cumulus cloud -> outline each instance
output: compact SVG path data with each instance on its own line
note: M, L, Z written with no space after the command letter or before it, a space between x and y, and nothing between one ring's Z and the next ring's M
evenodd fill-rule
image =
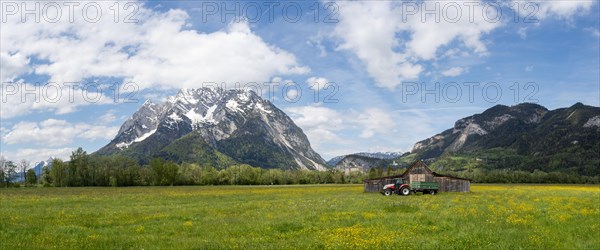
M23 121L16 124L2 137L2 141L8 145L15 144L32 144L50 146L64 146L72 143L75 138L88 140L92 141L98 139L104 139L111 140L116 134L119 127L115 127L100 125L93 125L85 123L71 123L64 120L49 119L39 122L33 122Z
M329 108L317 106L301 106L297 107L287 108L286 111L297 125L301 127L309 139L314 149L320 152L325 151L324 144L332 142L344 142L338 135L339 132L347 126L344 116L335 110Z
M29 114L38 111L52 111L58 114L64 114L73 112L84 106L104 104L115 104L114 97L106 96L106 92L100 91L95 87L87 87L78 83L68 83L64 84L52 83L40 84L21 81L15 83L9 82L0 84L1 93L0 102L2 102L2 106L0 106L0 119L7 119Z
M393 129L396 125L393 119L389 113L377 108L370 108L365 110L356 118L355 122L362 125L362 131L359 137L365 138L369 138L373 137L377 133L385 133Z
M466 71L464 68L460 67L453 67L443 71L442 74L443 76L454 77L458 76L462 74Z
M447 8L443 18L438 21L435 17L424 14L423 9L430 9L435 8L437 3L439 12L448 4L456 4L464 12L469 9L462 0L457 2L429 1L414 5L414 14L406 15L406 3L396 4L392 1L339 1L340 11L340 20L335 30L335 36L341 38L343 42L338 49L352 51L365 65L370 76L374 78L378 86L393 89L404 80L416 79L424 71L423 62L434 60L439 56L444 54L443 49L450 50L447 46L456 41L463 47L480 55L487 55L487 49L482 40L482 36L501 26L501 22L486 20L484 15L462 15L459 19L454 18L457 13L451 13L455 8ZM479 1L470 1L474 13L485 13L484 5Z
M339 134L350 131L358 131L361 138L371 138L376 135L381 135L389 133L396 124L389 113L377 108L368 108L360 111L350 110L342 112L329 108L314 105L310 106L295 107L286 109L287 112L298 126L302 127L304 131L314 145L316 149L321 150L320 146L325 143L330 143L334 141L338 143L344 143L352 141L356 138L343 138Z
M348 50L353 52L366 66L366 71L375 79L377 86L386 87L392 89L406 79L416 79L423 69L421 65L416 64L410 61L407 54L402 52L395 52L399 44L395 34L399 31L398 23L400 23L399 17L394 9L391 8L390 2L384 1L337 1L340 9L340 20L335 29L335 36L342 38L343 42L338 48L338 50Z
M541 1L538 0L534 1L512 1L511 8L519 10L519 14L523 16L528 16L532 14L538 19L543 19L551 17L556 17L562 19L567 19L571 18L575 15L584 12L588 12L597 1L577 0L546 1Z
M309 88L315 91L320 90L327 86L327 85L329 82L330 81L325 78L321 77L311 77L305 82L308 84Z
M19 74L26 73L29 69L28 65L30 60L23 55L24 54L18 53L10 54L4 51L0 51L0 65L3 65L0 68L0 79L2 82L14 80Z
M146 8L141 2L133 2L140 7L136 15L137 23L114 22L114 12L109 9L114 2L95 2L102 7L103 17L96 23L86 22L80 18L71 23L65 16L55 23L50 23L43 20L39 23L32 19L21 23L21 15L6 15L2 28L0 59L2 63L2 80L15 79L27 72L49 77L49 82L63 83L70 82L80 82L92 78L123 78L125 82L134 82L141 90L150 88L169 89L176 89L184 87L195 87L204 82L262 82L274 75L304 74L310 71L309 67L302 66L293 54L268 43L252 31L248 23L244 21L231 23L226 28L210 33L189 29L187 21L190 17L185 11L177 9L161 12ZM17 103L12 104L26 106L20 110L45 109L49 107L69 113L76 108L64 108L64 106L77 106L77 103L69 103L34 105ZM74 13L82 13L83 3L74 8ZM35 2L25 2L27 6Z

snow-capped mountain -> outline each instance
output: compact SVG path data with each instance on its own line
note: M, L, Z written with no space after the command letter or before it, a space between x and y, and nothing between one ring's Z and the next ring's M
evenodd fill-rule
M40 176L42 173L44 167L46 167L51 168L54 157L51 157L45 161L41 161L35 164L33 168L32 168L37 176Z
M347 155L338 156L334 157L328 161L327 162L330 166L334 166L338 164L341 161L348 156L353 155L363 156L376 159L382 159L386 160L398 158L404 154L401 152L358 152L360 153L356 153Z
M227 90L216 88L202 88L200 89L183 89L163 103L155 103L148 101L122 125L117 135L111 142L96 153L100 155L121 154L131 156L143 162L158 156L178 161L189 161L210 164L221 162L238 162L266 168L291 168L325 170L326 162L312 149L306 136L285 113L253 92L235 89Z

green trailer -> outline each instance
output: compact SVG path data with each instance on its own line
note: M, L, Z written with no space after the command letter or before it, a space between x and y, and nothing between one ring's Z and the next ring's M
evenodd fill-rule
M428 194L426 193L432 194L436 194L439 190L440 186L438 182L412 182L411 185L411 191L414 193L418 192L422 192L424 194Z

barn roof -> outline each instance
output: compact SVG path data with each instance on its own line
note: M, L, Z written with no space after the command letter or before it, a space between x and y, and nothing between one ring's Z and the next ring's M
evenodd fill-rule
M426 170L427 171L436 177L445 177L464 180L473 181L470 179L464 178L447 175L439 174L431 170L423 161L419 160L418 160L409 166L409 167L405 172L399 175L380 177L379 178L365 179L364 182L365 182L369 180L379 180L396 178L400 178L404 177L414 168L418 166L423 166Z

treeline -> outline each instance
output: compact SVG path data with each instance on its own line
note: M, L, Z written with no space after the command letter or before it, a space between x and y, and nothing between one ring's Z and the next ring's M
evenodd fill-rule
M235 165L222 169L218 169L212 166L189 163L177 163L159 158L152 159L148 165L139 165L134 159L123 156L91 156L80 148L72 153L68 162L58 159L53 160L50 167L44 167L40 176L34 181L45 186L66 187L91 186L135 186L158 185L162 186L179 185L275 185L298 184L332 184L361 183L367 176L361 173L352 173L346 174L341 171L332 170L324 171L266 169L258 168L245 164ZM10 182L7 178L2 178L3 186Z
M257 168L246 164L232 165L226 168L217 168L208 164L188 163L177 163L159 158L152 159L147 165L141 165L135 160L126 156L92 156L80 148L72 153L68 162L58 159L53 160L50 167L45 166L37 176L33 169L25 170L29 163L25 161L17 163L0 158L0 186L7 187L16 184L17 180L28 185L37 185L61 187L92 186L125 186L174 185L275 185L298 184L332 184L361 183L365 179L396 175L402 174L407 168L378 167L372 168L366 173L356 172L347 173L337 170L320 171L269 169ZM486 169L486 162L475 158L454 156L440 159L430 164L431 169L439 173L470 179L475 183L580 183L595 184L600 183L600 176L585 176L574 172L560 171L554 171L546 172L536 169L532 171L497 169Z
M538 170L531 172L516 170L479 170L470 172L466 171L458 172L447 171L442 173L449 175L470 179L475 183L527 183L558 184L596 184L600 183L600 176L583 176L575 173L552 171L554 172L546 172Z

